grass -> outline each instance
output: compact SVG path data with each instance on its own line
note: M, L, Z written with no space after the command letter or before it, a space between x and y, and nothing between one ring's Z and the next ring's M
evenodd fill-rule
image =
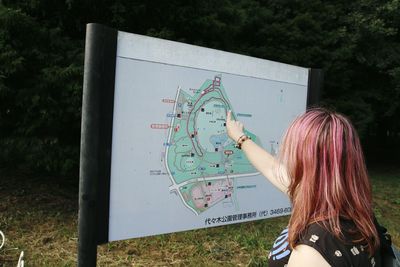
M0 228L6 236L6 244L0 251L0 266L16 266L20 252L24 250L26 266L76 266L78 190L73 184L58 183L50 178L25 177L20 174L3 174L0 178ZM267 262L267 255L274 240L283 228L287 225L288 217L281 217L272 219L191 231L109 243L98 247L98 266L163 266L167 265L190 266L265 266ZM380 223L386 226L391 234L395 245L400 246L400 169L382 169L370 172L373 186L375 212Z
M376 170L371 171L370 174L372 182L374 211L379 223L387 228L389 233L391 234L393 243L398 247L400 247L400 169L387 169L386 170L374 171Z

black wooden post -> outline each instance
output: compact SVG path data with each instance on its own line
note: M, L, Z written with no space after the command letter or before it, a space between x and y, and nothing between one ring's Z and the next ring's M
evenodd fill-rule
M83 92L80 167L79 202L78 231L78 266L90 267L96 266L97 254L97 245L108 241L109 185L110 180L111 158L112 125L113 111L117 34L116 30L97 24L87 24Z
M315 69L311 68L310 70L309 68L308 90L307 97L307 108L311 107L318 104L320 100L322 93L323 84L324 78L322 69Z

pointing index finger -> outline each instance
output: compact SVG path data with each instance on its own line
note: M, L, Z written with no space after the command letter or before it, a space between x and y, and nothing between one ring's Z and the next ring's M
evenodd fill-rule
M226 118L229 123L231 120L231 110L228 110L227 113L227 117Z

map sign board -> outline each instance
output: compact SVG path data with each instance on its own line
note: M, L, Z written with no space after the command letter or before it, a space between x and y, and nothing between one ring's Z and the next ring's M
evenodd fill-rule
M272 154L277 154L282 136L289 123L306 109L309 78L309 70L301 67L175 42L118 31L116 52L109 197L108 234L109 241L244 222L290 214L291 208L289 200L252 166L243 152L234 146L235 142L227 136L225 124L227 110L231 110L234 118L244 123L246 134Z

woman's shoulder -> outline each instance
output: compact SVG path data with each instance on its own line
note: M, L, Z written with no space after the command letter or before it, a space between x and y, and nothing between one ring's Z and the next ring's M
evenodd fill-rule
M288 266L305 267L312 266L327 267L331 266L321 254L319 251L312 247L305 245L301 244L296 246L294 250L293 250L289 259Z

